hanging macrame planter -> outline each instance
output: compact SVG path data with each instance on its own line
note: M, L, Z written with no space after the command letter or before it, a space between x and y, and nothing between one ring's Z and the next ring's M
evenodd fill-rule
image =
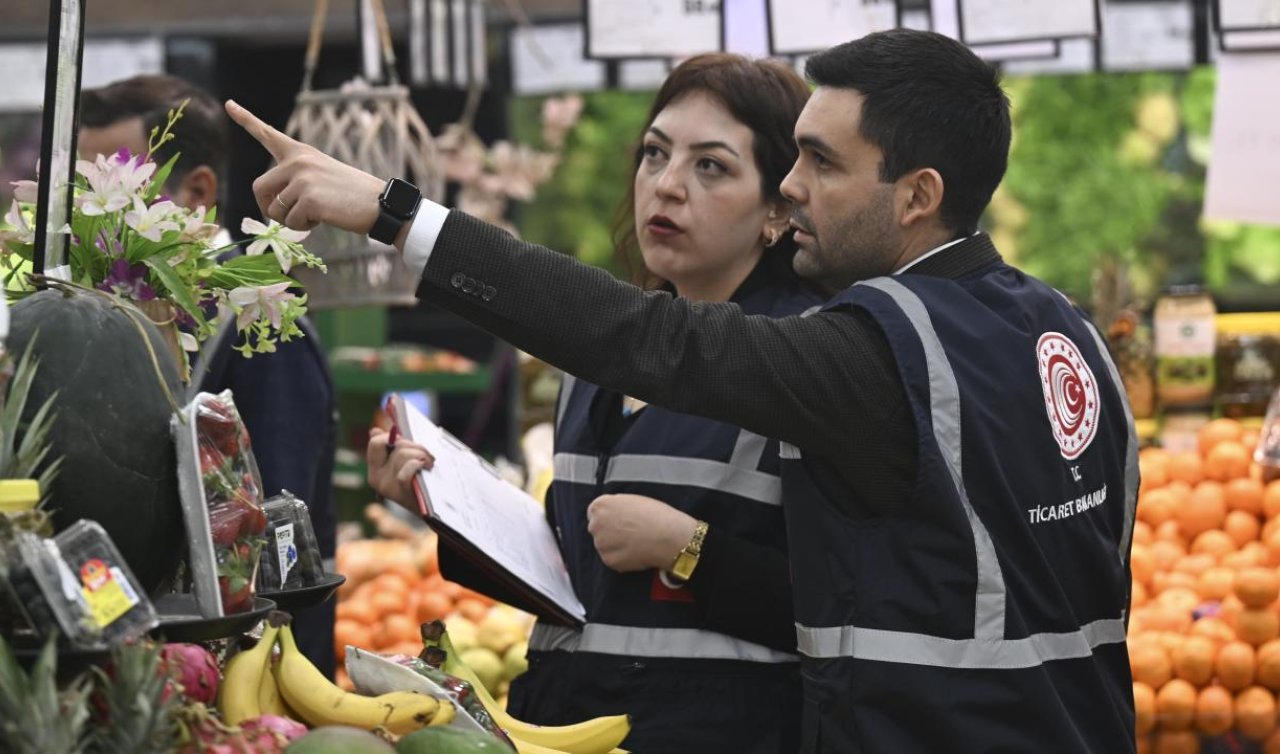
M382 86L354 85L332 90L312 90L311 85L321 46L329 0L317 0L306 56L304 80L285 132L348 164L380 177L401 177L415 184L427 199L441 200L445 182L430 131L412 104L408 88L398 83L389 30L381 0L372 0L382 58L389 84ZM417 277L409 271L394 248L355 234L323 226L314 231L306 242L307 248L325 261L329 271L325 276L301 270L297 276L308 292L310 309L387 305L414 305Z

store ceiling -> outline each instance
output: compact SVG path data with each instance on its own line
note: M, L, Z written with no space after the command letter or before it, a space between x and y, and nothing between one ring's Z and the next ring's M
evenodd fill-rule
M295 39L308 29L315 4L313 0L201 0L88 0L85 32L91 36L121 35L216 36L266 40L284 37ZM46 37L48 4L45 0L0 0L0 40L41 40ZM518 8L534 21L578 18L581 11L581 0L490 0L490 18L497 23L513 21ZM335 36L351 35L355 26L356 0L330 0L328 30ZM385 0L392 27L407 16L407 0Z

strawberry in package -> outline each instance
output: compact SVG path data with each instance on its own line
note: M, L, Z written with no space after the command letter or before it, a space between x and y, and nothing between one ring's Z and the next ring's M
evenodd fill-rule
M263 506L261 478L250 446L249 437L229 391L216 395L201 392L172 422L179 463L179 487L188 537L189 556L195 600L203 617L218 617L252 610L255 600L255 583L260 555L266 542L267 519Z

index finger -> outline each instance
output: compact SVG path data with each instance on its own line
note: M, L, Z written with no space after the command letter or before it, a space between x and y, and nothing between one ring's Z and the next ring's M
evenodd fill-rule
M298 143L295 140L266 123L231 99L226 101L225 108L229 116L265 148L277 162L281 161L292 146Z

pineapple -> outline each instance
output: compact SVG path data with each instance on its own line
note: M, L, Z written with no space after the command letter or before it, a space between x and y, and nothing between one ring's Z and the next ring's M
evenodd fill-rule
M24 429L22 418L38 366L32 352L35 341L34 337L16 366L0 414L0 479L37 479L42 493L47 490L58 471L61 458L46 464L42 472L36 473L46 459L51 449L48 443L48 436L55 419L53 408L56 394L50 397L38 410ZM37 517L23 524L22 528L29 524L39 526L42 520Z
M175 750L180 740L176 714L182 700L170 685L170 674L162 667L159 646L148 642L121 645L112 651L112 668L110 673L94 667L98 687L95 699L101 718L88 751L106 754L133 754L137 752L166 752Z
M86 724L89 716L87 702L91 682L87 677L81 676L59 692L55 679L56 654L54 638L46 642L29 676L19 665L8 644L0 636L0 751L16 754L72 754L85 751L88 743Z

